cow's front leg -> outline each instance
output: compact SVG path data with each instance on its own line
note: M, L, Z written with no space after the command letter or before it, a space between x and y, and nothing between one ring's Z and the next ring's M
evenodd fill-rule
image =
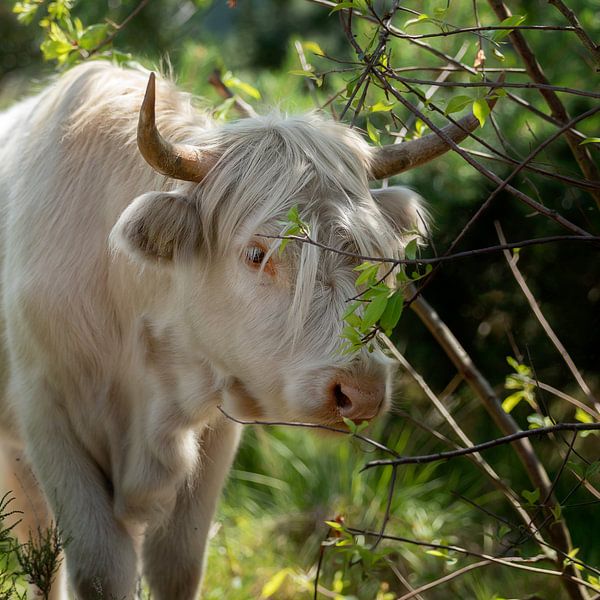
M175 508L167 520L158 528L147 531L144 545L144 573L151 590L153 600L193 600L197 598L205 560L205 550L208 533L219 495L236 450L240 434L240 426L221 417L215 426L206 430L202 437L201 447L202 459L193 480L183 486L179 492Z
M69 582L78 600L130 600L134 598L137 575L137 558L132 537L126 527L114 517L111 486L109 481L78 439L65 412L60 405L39 392L24 422L28 443L28 454L36 476L42 487L54 514L64 545Z

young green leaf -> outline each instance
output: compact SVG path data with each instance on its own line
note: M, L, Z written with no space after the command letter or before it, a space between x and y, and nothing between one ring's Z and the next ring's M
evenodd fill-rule
M577 408L575 414L575 419L580 422L585 423L591 423L593 422L593 418L585 411L580 408Z
M330 11L330 15L340 10L345 9L354 8L358 8L356 4L351 0L347 1L344 1L340 2Z
M379 265L375 263L363 263L363 265L367 265L362 271L362 272L357 278L355 282L355 286L359 286L365 283L370 281L374 281L377 276L379 269ZM358 266L355 270L359 270Z
M78 43L80 47L86 50L91 50L99 46L106 36L108 31L108 26L105 24L95 24L97 25L92 25L83 30L78 40Z
M378 101L370 107L370 112L387 112L392 110L395 104L386 102Z
M505 398L502 404L502 408L507 414L511 412L520 402L524 397L524 391L520 390Z
M470 96L464 95L458 95L451 98L446 106L445 113L446 115L463 110L466 106L470 104L473 100Z
M533 505L539 500L540 496L540 492L539 488L537 488L532 491L524 490L521 493L522 497L525 498L530 505Z
M344 313L342 317L343 320L345 320L357 310L362 303L358 301L355 301L349 305Z
M316 55L320 56L324 56L325 54L318 43L313 41L307 41L302 44L305 50L311 52Z
M405 249L404 254L405 252L405 257L409 260L415 260L417 251L417 239L413 239L406 245Z
M526 20L526 16L522 15L512 15L502 21L499 25L502 27L515 27L521 24ZM512 29L495 30L491 38L496 42L497 42L507 37L511 33Z
M386 295L381 294L372 299L367 306L363 315L361 327L361 331L365 332L379 320L385 310L388 300Z
M477 98L473 103L473 114L477 119L481 127L484 125L487 117L490 113L490 108L485 98Z
M378 145L380 144L380 133L378 129L373 126L371 122L367 119L366 124L367 130L369 137L373 142L374 143Z
M379 324L383 330L389 336L396 326L402 314L404 305L404 298L401 290L396 290L392 296L388 300L384 311L379 320Z

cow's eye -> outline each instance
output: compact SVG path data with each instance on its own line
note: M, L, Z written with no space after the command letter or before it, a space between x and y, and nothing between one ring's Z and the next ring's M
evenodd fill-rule
M247 265L251 268L257 270L261 269L268 274L273 275L275 271L272 259L270 258L264 263L265 258L267 253L267 249L259 243L254 242L245 247L243 257Z
M261 247L256 245L252 245L245 248L245 259L247 263L251 266L258 268L262 263L264 259L266 254L265 250Z

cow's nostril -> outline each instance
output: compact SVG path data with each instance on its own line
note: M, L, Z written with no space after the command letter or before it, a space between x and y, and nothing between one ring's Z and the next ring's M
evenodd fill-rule
M336 407L346 409L352 406L352 403L350 399L342 390L342 386L338 383L333 386L333 395L335 399Z

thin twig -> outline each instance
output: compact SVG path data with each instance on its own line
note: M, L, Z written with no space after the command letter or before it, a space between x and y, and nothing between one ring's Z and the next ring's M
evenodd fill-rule
M594 406L595 410L600 413L600 402L596 399L564 346L558 338L548 321L544 316L531 292L517 266L515 257L505 250L504 254L512 274L522 291L529 304L531 309L548 337L556 348L590 403ZM495 221L494 223L498 237L501 243L507 243L499 222Z
M440 37L444 37L466 33L475 33L483 31L501 31L526 30L549 31L567 31L572 32L576 31L574 27L570 26L527 25L521 25L519 26L488 26L456 28L451 30L425 34L392 33L393 36L399 39L416 40Z
M397 598L397 600L409 600L419 595L420 593L428 591L442 584L452 580L471 571L494 563L490 560L484 560L467 565L433 581L423 585L408 593Z
M444 418L461 441L467 448L473 447L473 443L446 408L439 400L424 380L414 369L406 359L385 335L381 335L381 340L387 347L395 358L411 376L421 388L436 409ZM530 517L526 510L522 507L520 501L513 491L502 480L486 460L477 453L471 453L473 456L474 461L504 494L515 510L523 520L526 525L530 522ZM402 457L396 457L397 461ZM540 542L544 540L540 537Z
M573 95L593 98L597 99L600 98L600 93L562 86L557 86L531 82L519 83L484 81L472 82L458 82L454 81L438 82L429 79L409 78L396 75L396 69L389 69L387 73L394 73L393 79L404 84L435 85L443 87L454 88L501 88L550 90L557 92L567 93Z
M600 46L594 42L583 28L576 14L560 0L548 0L548 2L556 7L571 24L575 32L578 36L583 44L589 51L592 55L596 63L596 71L600 70Z
M404 258L380 257L359 254L327 245L308 236L259 234L255 236L270 239L285 239L316 246L321 249L362 261L386 263L394 265L409 265L414 266L452 262L457 260L495 253L512 249L561 242L585 242L600 243L600 236L587 235L583 236L576 235L572 236L551 236L492 246L429 258L420 258L408 259Z
M513 31L508 35L515 49L521 57L532 80L537 83L544 84L550 84L533 52L520 31ZM600 179L600 172L592 160L588 148L579 145L579 141L569 129L565 137L573 155L586 179L594 180ZM545 89L539 89L540 93L544 98L552 113L553 117L562 123L567 123L569 119L568 112L558 96L553 90ZM502 0L487 0L499 19L503 20L509 17L510 13ZM592 191L591 194L600 209L600 192Z
M305 422L277 421L245 420L239 419L227 413L222 406L217 406L218 410L228 419L236 423L244 425L279 426L307 428L310 429L319 429L351 436L356 438L382 451L395 456L399 456L397 452L390 448L361 434L351 432L347 429L321 424Z
M386 459L370 461L364 466L362 470L383 466L397 466L409 464L425 464L442 460L448 460L460 456L468 455L526 438L541 436L561 431L589 431L600 430L600 423L559 423L552 426L538 428L531 430L517 432L513 434L457 450L441 452L433 454L416 456L407 456L391 460ZM546 499L548 496L546 492Z
M123 30L128 25L130 21L138 15L144 7L148 4L149 0L141 0L134 10L119 24L112 24L114 31L86 54L84 58L88 58L98 52L104 47L112 42L119 32Z

